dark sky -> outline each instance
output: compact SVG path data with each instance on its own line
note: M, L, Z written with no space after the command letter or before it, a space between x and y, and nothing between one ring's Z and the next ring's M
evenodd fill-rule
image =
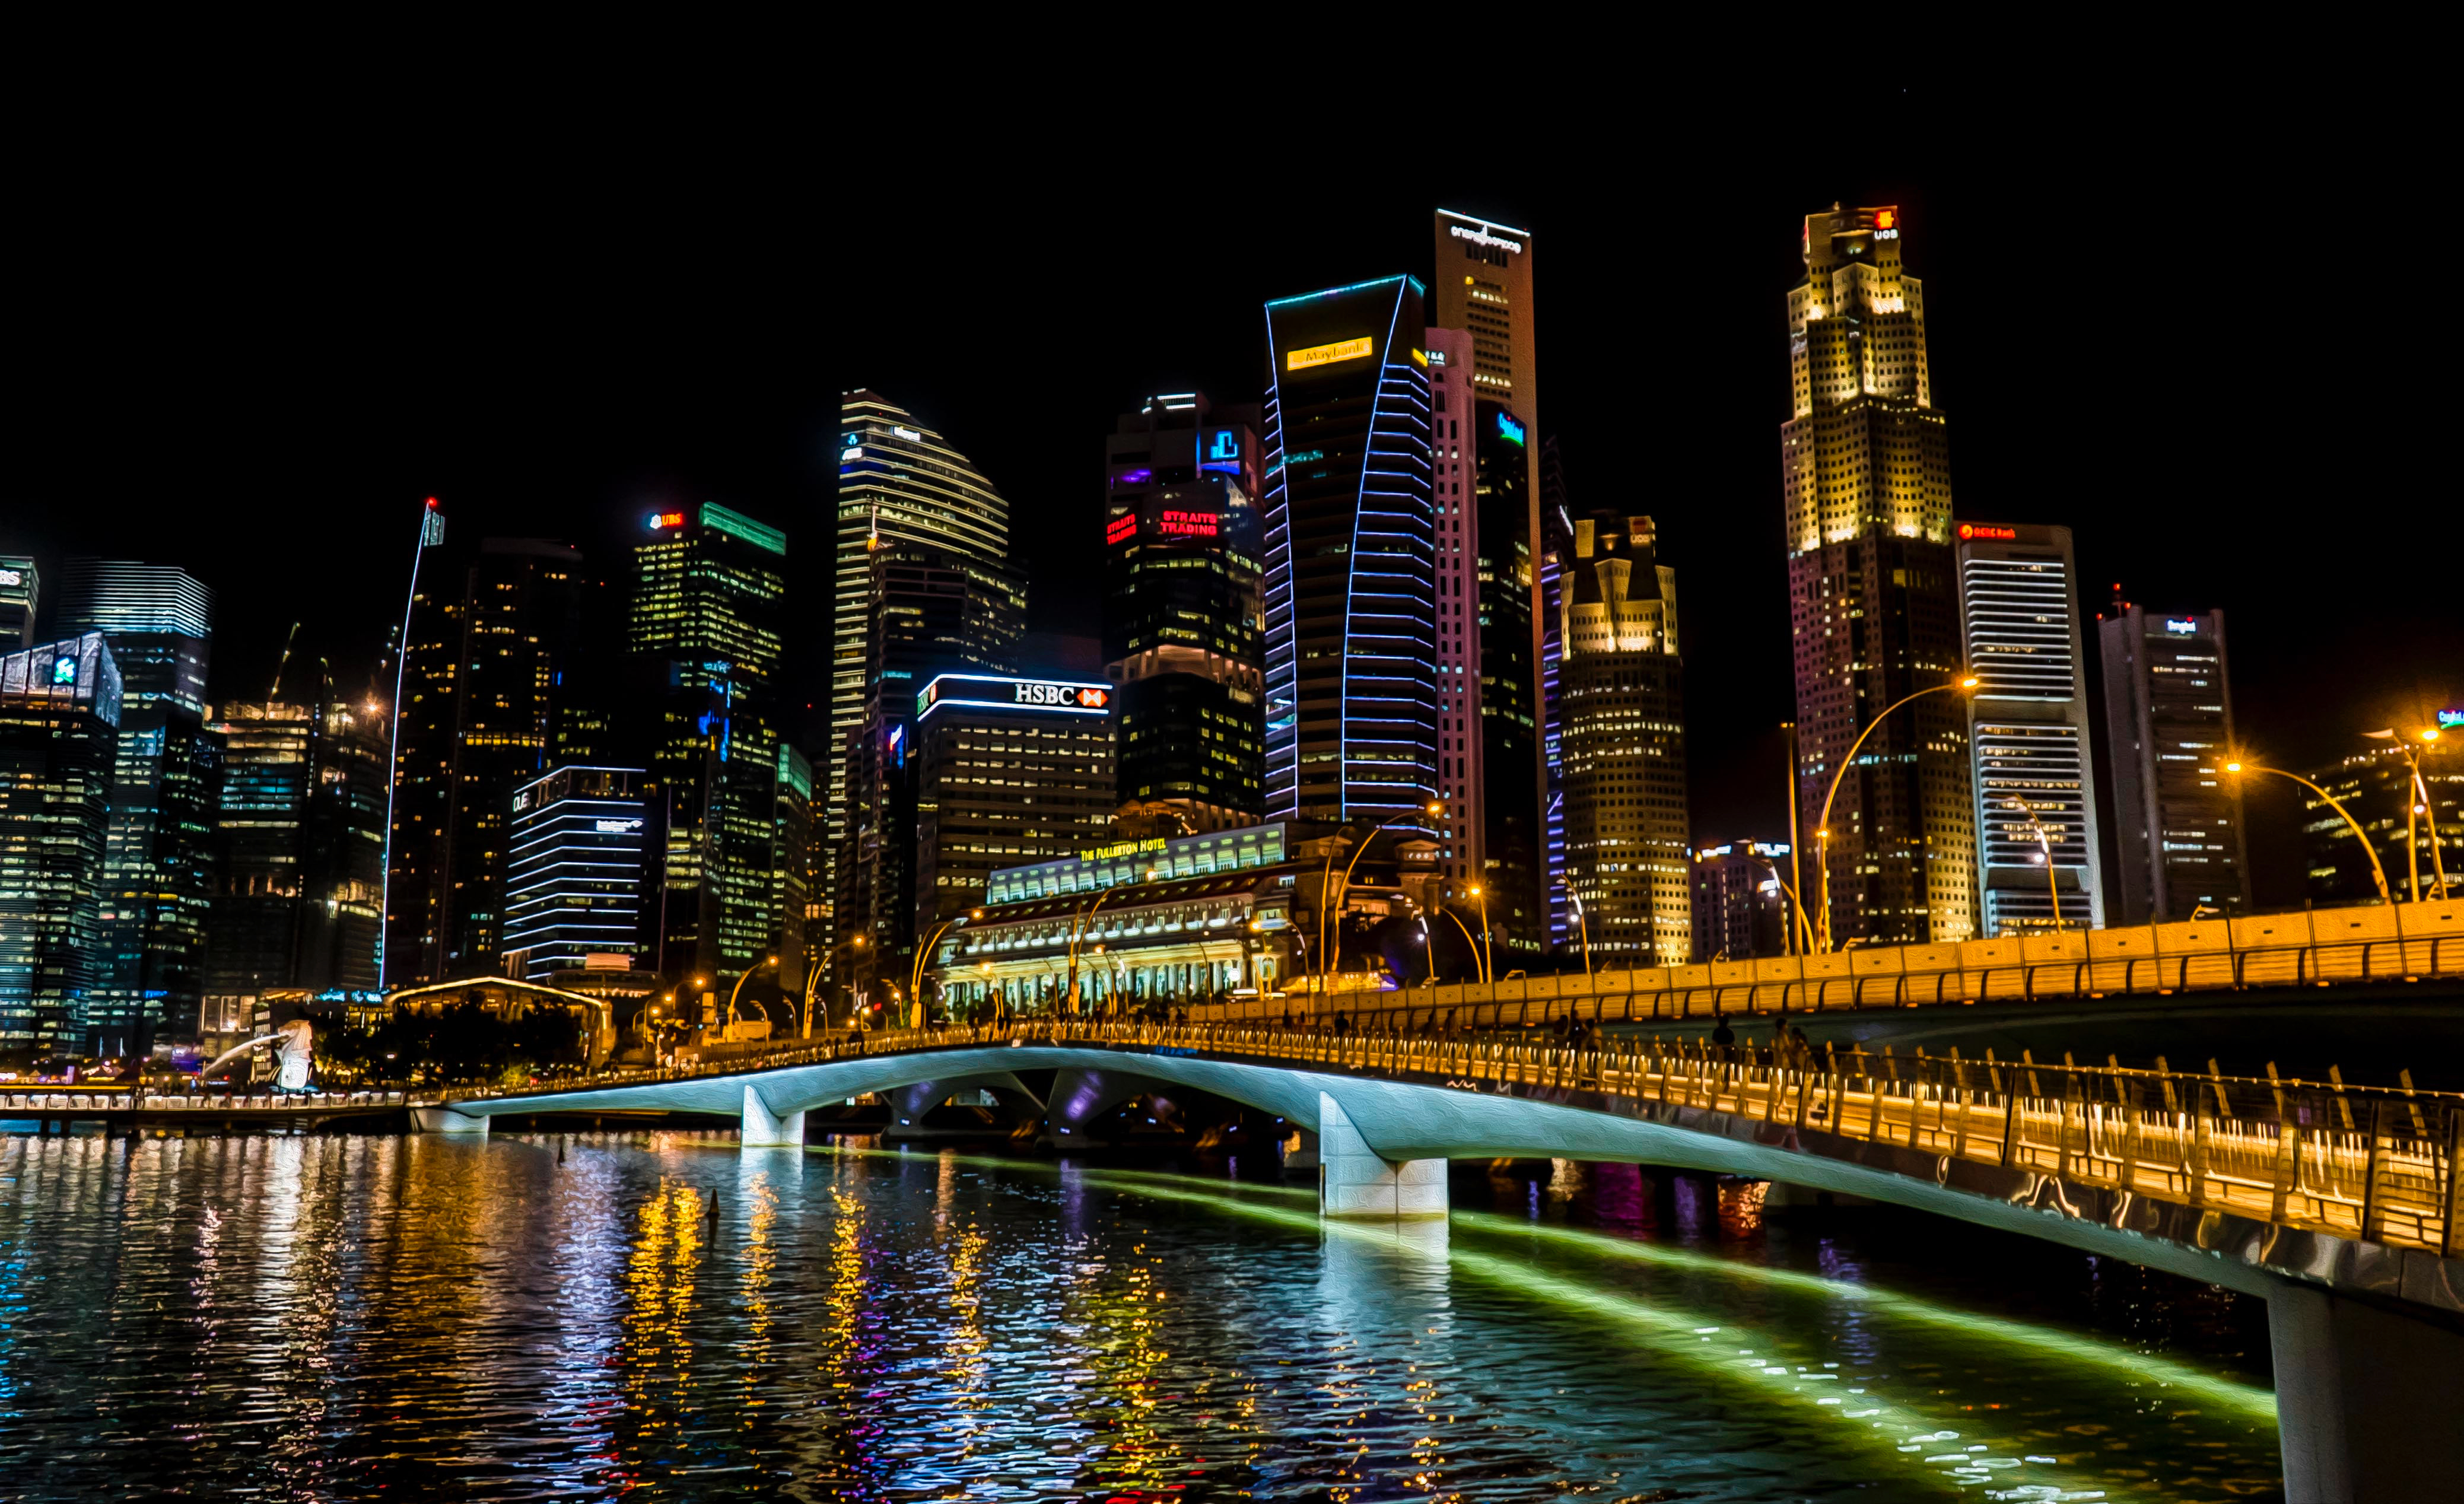
M1784 310L1803 214L1837 200L1902 206L1908 267L1925 280L1935 404L1948 414L1960 516L2072 525L2095 611L2112 580L2149 607L2229 610L2241 733L2261 756L2303 765L2353 745L2350 733L2464 697L2455 585L2464 523L2441 448L2452 388L2432 292L2449 230L2428 203L2444 126L2363 99L2081 87L1943 94L1859 82L1827 104L1794 76L1764 97L1682 102L1639 87L1484 150L1468 129L1413 135L1338 107L1226 109L1244 150L1199 150L1100 120L977 101L936 126L849 138L818 114L764 134L605 116L513 138L191 121L99 175L64 155L16 186L15 422L0 503L0 551L101 552L185 564L218 591L213 695L259 695L287 628L363 681L399 608L421 498L440 495L457 532L565 536L614 573L651 501L717 498L786 525L810 566L830 494L837 393L866 384L908 406L971 455L1010 498L1039 630L1092 631L1102 433L1145 392L1195 385L1229 402L1255 398L1264 299L1399 271L1427 275L1438 204L1532 229L1546 427L1562 442L1573 501L1655 514L1683 608L1698 838L1780 830L1777 722L1791 713L1776 435L1788 409ZM826 603L806 594L799 646L819 644Z

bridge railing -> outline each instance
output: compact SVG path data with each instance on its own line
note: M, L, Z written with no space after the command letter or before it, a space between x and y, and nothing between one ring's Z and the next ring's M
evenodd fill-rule
M1289 1012L1327 1018L1339 1011L1356 1025L1410 1030L1425 1028L1474 1029L1535 1028L1565 1020L1610 1025L1706 1020L1727 1014L1819 1013L1969 1003L2075 1001L2464 975L2464 935L2431 935L2096 959L2091 957L1952 964L1941 969L1853 969L1859 957L1883 953L1849 951L1830 959L1843 968L1831 975L1668 983L1670 973L1732 969L1701 967L1511 980L1488 985L1429 983L1393 990L1189 1004L1193 1017L1210 1023L1272 1024Z
M1535 1093L1587 1107L1679 1116L1689 1110L1730 1114L1791 1133L1818 1132L1954 1159L2039 1171L2064 1182L2453 1257L2464 1256L2464 1095L2266 1077L1999 1060L1837 1051L1610 1036L1574 1046L1519 1033L1291 1030L1247 1024L1170 1026L1089 1018L1035 1018L990 1025L835 1035L665 1070L614 1073L592 1078L591 1087L680 1081L801 1065L993 1045L1045 1045L1171 1051L1399 1079L1460 1090ZM487 1091L455 1099L538 1095Z

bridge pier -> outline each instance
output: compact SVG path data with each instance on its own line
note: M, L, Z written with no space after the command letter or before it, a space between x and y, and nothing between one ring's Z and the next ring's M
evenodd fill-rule
M486 1138L489 1132L489 1117L481 1115L467 1115L448 1107L412 1107L410 1111L415 1131L420 1133Z
M2464 1332L2309 1286L2288 1282L2267 1297L2286 1498L2311 1504L2440 1497L2464 1476L2464 1434L2455 1414L2457 1375L2464 1374Z
M740 1148L803 1147L805 1113L801 1110L783 1115L774 1113L753 1085L743 1087L740 1139Z
M1449 1209L1446 1161L1439 1158L1391 1162L1373 1150L1332 1095L1320 1092L1321 1211L1325 1217L1352 1219L1445 1218Z

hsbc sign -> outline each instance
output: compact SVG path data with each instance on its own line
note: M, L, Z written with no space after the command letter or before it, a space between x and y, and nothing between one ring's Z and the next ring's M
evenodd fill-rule
M919 719L941 707L956 705L1092 716L1107 716L1112 692L1110 684L1031 679L967 675L943 675L925 685L916 697Z

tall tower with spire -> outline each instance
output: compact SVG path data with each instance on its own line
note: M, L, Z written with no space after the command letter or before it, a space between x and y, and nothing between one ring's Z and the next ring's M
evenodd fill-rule
M1835 941L1916 942L1962 940L1976 934L1975 843L1965 707L1955 690L1917 699L1875 722L1908 695L1955 683L1962 666L1947 423L1931 403L1921 281L1902 270L1902 222L1896 207L1833 208L1803 222L1804 280L1788 295L1793 413L1781 430L1781 458L1799 735L1800 842L1827 853L1831 932ZM1837 776L1827 827L1818 823ZM1855 764L1837 777L1854 745Z

